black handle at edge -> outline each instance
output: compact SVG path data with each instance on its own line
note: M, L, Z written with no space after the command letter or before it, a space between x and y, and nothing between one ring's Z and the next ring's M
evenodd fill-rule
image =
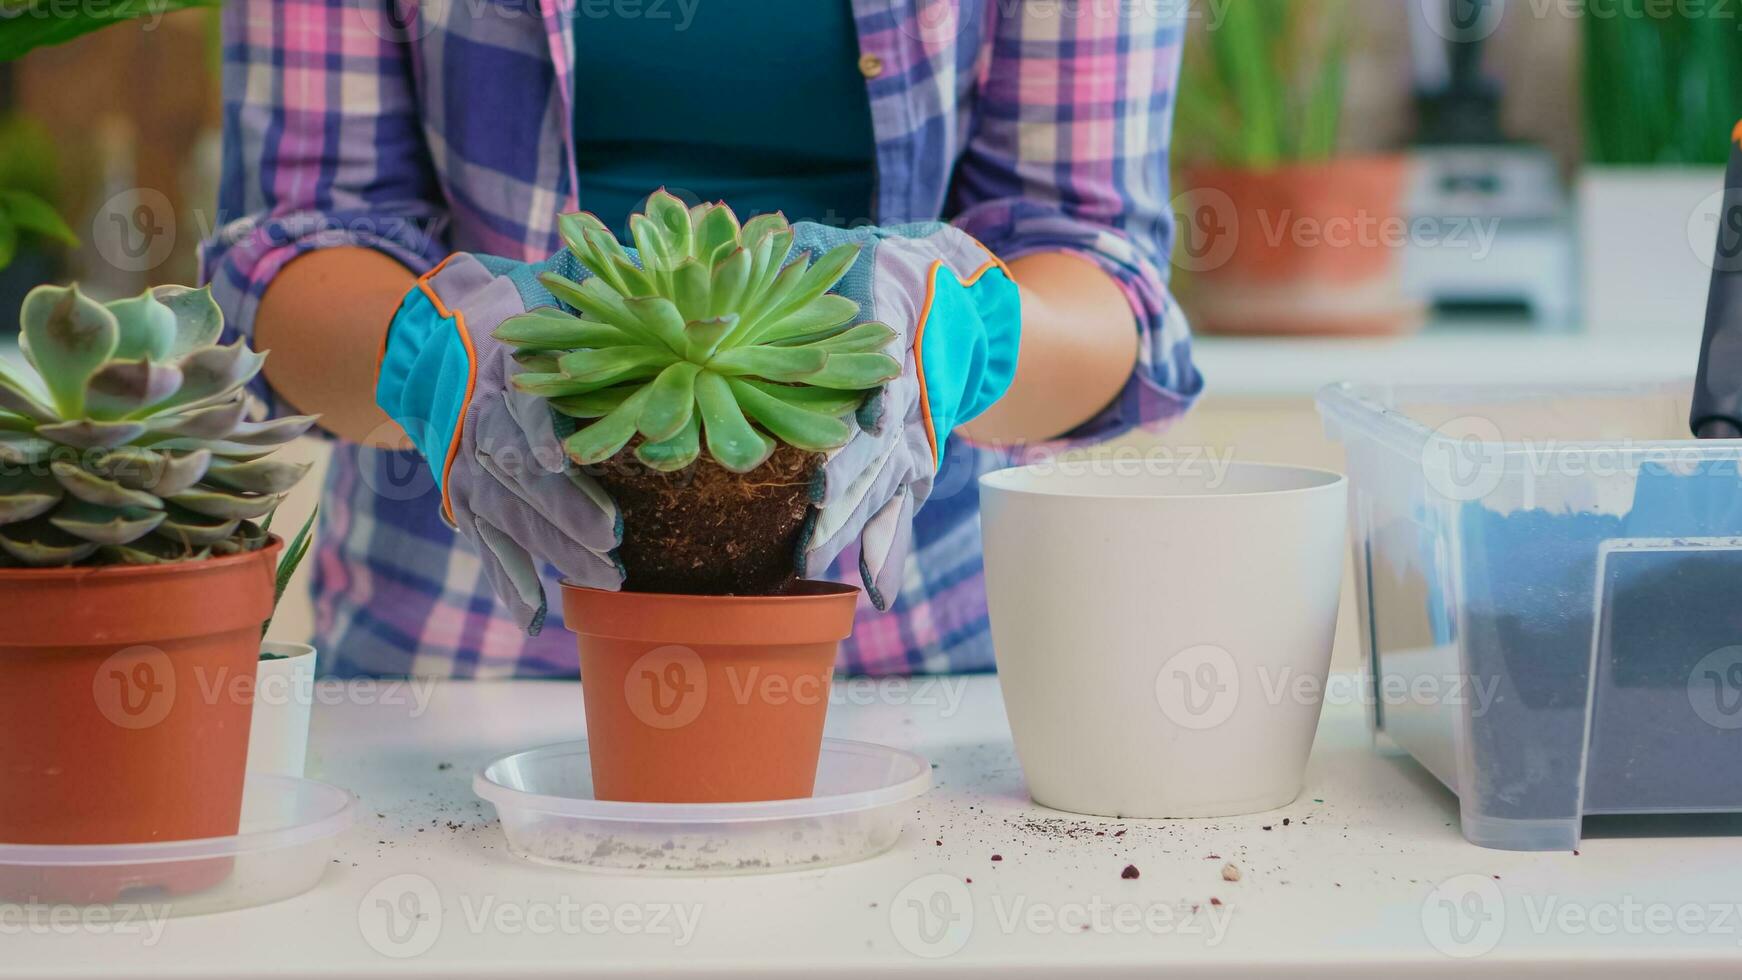
M1729 439L1742 437L1742 122L1734 132L1719 225L1702 346L1689 423L1695 436L1702 439Z

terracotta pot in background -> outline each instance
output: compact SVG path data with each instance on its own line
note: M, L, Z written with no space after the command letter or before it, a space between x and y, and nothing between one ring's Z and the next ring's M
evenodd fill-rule
M595 797L604 800L699 803L756 801L805 797L812 794L837 645L850 634L859 589L834 583L804 582L788 595L739 597L609 592L564 585L564 622L577 633Z
M1399 333L1421 325L1426 307L1402 291L1402 243L1407 240L1408 224L1402 210L1409 164L1402 156L1339 159L1320 164L1293 164L1265 171L1191 167L1183 173L1175 264L1181 268L1181 299L1196 329L1210 333L1294 335L1350 335Z
M281 545L275 538L269 547L248 554L166 565L0 570L0 745L5 745L6 763L0 766L0 842L43 844L129 843L226 836L237 832L261 626L272 611L275 561Z

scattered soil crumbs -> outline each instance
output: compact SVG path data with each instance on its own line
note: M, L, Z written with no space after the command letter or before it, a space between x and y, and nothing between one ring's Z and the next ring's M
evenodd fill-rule
M1127 880L1137 879L1141 876L1139 870L1135 865L1127 864L1121 873L1121 878Z

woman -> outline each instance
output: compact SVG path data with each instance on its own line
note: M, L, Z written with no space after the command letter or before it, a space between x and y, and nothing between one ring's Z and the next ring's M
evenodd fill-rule
M387 9L392 0L240 0L226 9L226 144L221 226L204 248L204 267L234 331L272 352L262 393L273 407L319 413L336 443L314 573L318 641L336 674L572 675L571 638L536 617L540 587L519 574L514 556L542 559L589 584L611 587L609 501L572 519L490 525L489 509L549 515L549 505L443 461L438 446L477 402L435 410L386 381L394 363L428 356L433 319L484 295L492 307L535 305L529 266L558 252L557 214L584 208L615 228L660 184L696 200L726 199L741 216L780 209L800 223L799 245L853 235L880 255L858 287L904 309L924 288L963 289L930 343L974 344L994 367L971 378L938 378L914 368L891 388L924 386L959 412L919 419L932 433L900 480L869 479L879 453L849 453L831 484L876 494L823 517L839 526L810 568L850 582L864 576L887 613L865 603L841 667L871 673L990 669L975 475L1010 458L1009 447L1101 438L1183 413L1202 386L1163 273L1173 231L1166 194L1168 136L1187 4L902 0L759 0L754 5L569 3L562 0L477 0ZM902 284L899 272L936 261L956 275ZM377 394L440 465L431 472ZM458 536L443 518L444 493L464 511ZM499 370L476 398L508 398ZM1001 272L982 290L969 277L994 265ZM919 323L891 323L913 344Z

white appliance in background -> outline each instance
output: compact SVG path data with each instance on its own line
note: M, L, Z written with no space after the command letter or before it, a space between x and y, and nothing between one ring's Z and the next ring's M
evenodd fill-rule
M1575 321L1577 261L1566 198L1555 159L1541 146L1508 140L1500 129L1500 88L1482 72L1483 44L1502 24L1504 5L1486 0L1445 0L1445 4L1412 3L1411 38L1420 123L1417 141L1409 150L1416 163L1405 207L1411 223L1404 264L1405 287L1443 316L1514 319L1544 330L1569 329Z
M1586 166L1578 179L1579 233L1582 280L1582 322L1595 335L1649 338L1686 345L1691 366L1700 347L1724 187L1723 167L1624 167Z

